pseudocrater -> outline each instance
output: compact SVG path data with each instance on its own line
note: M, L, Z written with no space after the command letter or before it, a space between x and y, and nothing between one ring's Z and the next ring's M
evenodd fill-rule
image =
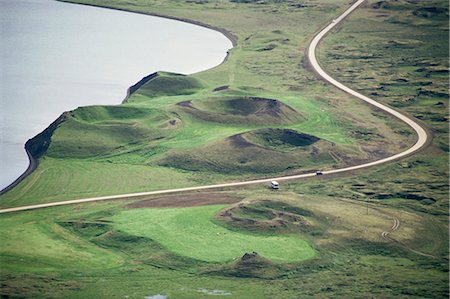
M317 137L289 129L265 128L240 133L198 148L176 151L170 153L160 160L158 164L165 166L192 171L199 171L227 173L258 173L262 174L288 172L303 170L309 170L322 167L325 163L335 163L333 152L337 149L335 144Z
M224 123L261 125L280 124L286 124L299 122L304 120L305 118L302 114L293 108L277 100L257 97L237 97L230 97L212 98L200 100L183 101L177 104L179 108L195 117L206 121Z

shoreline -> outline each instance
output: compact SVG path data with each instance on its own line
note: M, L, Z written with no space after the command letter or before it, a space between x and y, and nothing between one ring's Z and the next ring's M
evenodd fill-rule
M232 44L232 48L230 50L237 45L238 37L228 30L201 22L185 18L182 18L154 13L146 13L130 10L90 4L80 3L62 0L55 0L55 1L68 4L89 6L98 8L107 9L143 15L164 18L200 26L220 33L226 37ZM37 169L41 155L35 157L30 151L28 147L28 144L46 132L52 131L47 143L51 143L51 136L56 128L54 124L60 121L62 115L70 111L65 111L46 128L41 132L31 138L25 143L24 148L27 154L29 160L29 164L26 170L17 178L11 183L2 189L0 191L0 196L5 194L14 188ZM116 105L121 105L127 102L132 93L133 93L149 80L156 76L158 72L163 70L158 70L144 77L136 83L127 87L127 94L123 101ZM231 51L228 50L225 57L220 64L216 65L210 69L217 67L223 64L227 61Z
M5 194L11 190L15 187L27 177L36 170L39 164L39 159L34 158L30 151L28 150L26 146L25 147L25 151L28 157L29 163L29 164L26 170L17 178L10 184L1 190L0 191L0 195L1 195Z
M134 10L122 8L116 8L109 6L104 6L93 4L74 2L76 1L58 0L54 1L65 3L77 5L81 5L99 8L126 12L139 14L144 15L164 18L191 24L199 26L216 31L222 34L230 40L232 44L232 48L237 47L238 37L233 33L223 28L212 25L198 21L186 18L178 17L157 13L136 11ZM226 61L226 57L223 62L215 67L216 67L222 64Z
M12 183L8 185L0 191L0 196L6 193L18 185L22 181L32 173L36 170L39 165L39 160L45 153L48 148L50 144L53 133L58 127L62 123L64 122L69 112L64 112L55 120L44 130L28 140L25 144L24 148L27 154L29 160L29 164L26 170L16 179Z
M144 85L149 81L158 76L158 72L154 72L144 77L136 83L128 88L126 96L120 105L123 104L127 103L129 99L138 89Z

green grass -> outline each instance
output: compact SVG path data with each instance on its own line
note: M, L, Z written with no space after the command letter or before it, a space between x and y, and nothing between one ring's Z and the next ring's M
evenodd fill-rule
M247 252L257 252L262 256L271 260L287 262L300 261L312 258L315 254L313 249L303 240L296 236L282 236L252 235L237 231L232 231L216 224L213 220L214 214L221 210L225 206L205 206L201 207L170 209L138 209L125 211L111 218L114 227L129 234L150 238L158 242L168 250L180 255L204 261L215 262L226 262L240 257Z
M22 187L13 190L2 197L1 206L18 206L33 202L48 202L64 200L71 198L80 198L112 194L122 194L137 191L159 190L165 188L187 187L197 184L191 175L173 169L154 166L136 165L125 163L116 160L116 163L108 162L88 162L76 160L63 160L50 158L46 158L41 161L40 168L34 174L23 181Z
M88 269L94 270L111 268L120 266L123 262L122 256L118 255L101 248L97 247L74 235L69 233L55 223L53 218L48 219L46 211L37 214L31 213L25 213L14 215L2 215L1 221L0 248L0 257L1 271L4 273L10 272L29 273L37 272L42 273L52 273L59 271L84 271ZM84 263L79 263L80 259Z
M259 126L278 125L301 122L305 120L301 113L277 100L253 97L233 96L235 97L218 97L207 99L202 99L191 101L187 101L177 104L182 107L183 111L190 114L193 118L197 118L208 122L228 124L238 124L250 126Z
M235 245L245 251L258 250L253 246L245 249L245 244L253 244L256 236L264 246L271 244L270 252L280 245L270 243L270 233L247 233L243 228L235 227L229 230L215 224L211 217L222 207L215 206L180 209L123 209L129 201L108 202L52 208L1 216L0 223L2 238L1 295L41 298L141 297L159 294L180 298L211 298L200 289L221 290L231 293L227 298L250 298L267 296L271 298L292 298L301 293L308 297L361 297L376 296L387 298L410 296L433 298L446 298L448 266L446 260L419 256L400 246L424 243L424 235L429 240L441 236L446 223L435 223L433 229L427 227L430 217L426 215L419 216L383 207L381 212L371 208L367 216L365 204L359 205L335 196L314 196L294 193L295 189L283 184L283 191L268 194L267 189L256 187L237 193L258 207L303 214L310 223L311 232L293 235L282 233L278 238L286 237L294 242L305 240L314 247L315 258L297 262L284 261L270 265L276 269L275 277L263 279L251 276L244 278L228 270L235 266L234 262L220 261L208 262L186 257L188 253L196 255L195 247L206 251L205 256L210 257L212 253L205 250L205 245L217 240L216 232L227 233L219 238L231 238L222 246L230 249L233 238L245 237L243 242ZM380 231L392 225L390 219L383 212L397 213L402 219L401 229L391 235L401 243L390 243L380 239ZM198 236L179 235L179 239L193 246L178 254L163 244L183 230L188 233L193 228L204 235ZM267 265L254 271L274 271ZM170 215L179 215L182 227ZM422 228L427 228L428 234L416 235ZM430 247L424 244L414 249L423 250ZM425 252L436 254L440 251L435 248ZM274 255L285 253L280 246ZM242 250L229 257L240 257ZM169 230L175 222L177 231ZM211 233L211 238L204 238L205 234ZM443 239L439 246L448 244ZM152 239L158 233L160 240Z
M157 76L146 83L141 87L137 90L137 94L143 95L147 97L169 96L178 95L187 95L195 93L203 88L204 84L198 79L179 74L174 74L159 72Z

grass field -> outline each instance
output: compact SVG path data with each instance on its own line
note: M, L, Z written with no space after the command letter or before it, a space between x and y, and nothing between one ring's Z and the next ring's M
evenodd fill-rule
M220 290L230 294L229 298L253 298L258 297L292 298L301 293L305 296L364 297L376 295L391 299L400 296L444 298L447 288L447 262L441 258L433 258L417 255L409 249L381 238L380 233L392 225L392 215L401 218L401 228L392 234L392 238L403 244L430 254L444 254L447 242L435 238L442 236L445 225L439 224L429 227L430 216L383 207L355 203L340 197L315 196L296 193L293 187L286 186L284 190L271 195L259 188L246 191L218 193L242 198L239 211L232 212L241 219L254 220L257 227L244 226L235 218L236 223L217 217L224 206L207 206L179 208L130 208L130 201L119 201L115 203L98 203L67 207L61 207L9 215L0 219L2 243L8 245L1 247L2 264L9 265L1 269L2 293L13 296L57 298L120 297L141 298L158 293L178 298L209 298L213 296L204 290ZM292 246L284 254L282 244L271 243L275 238L284 239L306 249L304 253L292 252ZM263 224L279 218L281 213L290 217L281 218L284 224L268 231ZM244 253L258 252L260 256L244 260ZM423 229L427 231L427 236L416 234ZM220 244L221 249L206 251ZM189 196L193 201L196 197L195 193ZM271 254L274 260L264 259Z
M33 214L9 215L2 217L1 221L2 231L0 239L2 244L1 249L1 268L3 273L10 271L16 271L19 273L53 273L59 269L63 265L71 265L64 270L83 271L87 269L106 269L116 267L123 263L123 259L118 255L112 254L106 250L96 247L67 232L55 223L54 219L46 219L47 213ZM84 263L78 263L81 259ZM21 257L17 261L17 256Z
M150 238L158 242L166 249L180 255L195 259L212 262L227 262L240 257L247 252L257 252L262 256L271 260L288 262L305 260L314 256L314 250L304 241L295 236L259 235L244 234L226 229L212 222L213 215L226 206L212 206L172 209L142 209L125 211L112 218L115 228L129 234Z
M51 298L142 298L159 294L172 298L371 298L449 298L448 174L448 3L444 1L367 1L320 45L319 58L326 70L339 80L363 93L420 119L434 135L431 144L420 153L393 163L344 175L322 176L300 181L282 182L277 193L261 185L207 193L182 194L183 206L145 207L153 198L147 198L61 207L0 216L0 293L2 297ZM68 118L54 133L52 141L37 170L11 191L0 197L0 206L5 207L100 195L208 184L319 168L323 169L375 159L401 150L414 141L412 132L402 124L350 98L319 80L305 68L303 53L314 32L348 5L347 1L152 1L114 1L86 0L81 2L143 12L153 12L198 20L232 31L240 39L225 63L213 69L187 77L162 72L120 106L80 108L69 113ZM190 207L198 196L222 204ZM392 227L394 218L400 220L400 227L385 239L380 234ZM177 196L156 198L155 202L177 202ZM225 207L220 197L235 198L237 202ZM313 146L320 155L315 161L311 154ZM256 150L264 157L260 161L253 155ZM278 163L272 164L270 158L276 153Z

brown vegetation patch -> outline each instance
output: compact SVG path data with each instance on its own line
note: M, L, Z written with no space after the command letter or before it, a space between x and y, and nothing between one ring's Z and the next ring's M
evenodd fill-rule
M273 279L281 276L293 268L293 265L287 263L281 264L277 264L261 256L256 252L249 253L246 253L234 262L230 264L213 266L209 266L202 274L209 274L236 277L249 277L267 279Z
M243 137L243 134L238 134L227 138L227 139L231 144L233 147L238 148L252 147L256 145L252 143L251 143Z
M229 225L234 226L252 231L275 231L279 232L308 231L311 225L306 218L312 216L311 212L290 205L285 203L267 200L266 200L249 203L240 203L224 210L223 210L216 216L219 221L223 221Z
M224 204L230 204L239 202L242 198L231 196L227 194L213 193L205 193L201 194L187 194L173 195L142 200L125 206L125 208L169 208L190 207L207 205Z

